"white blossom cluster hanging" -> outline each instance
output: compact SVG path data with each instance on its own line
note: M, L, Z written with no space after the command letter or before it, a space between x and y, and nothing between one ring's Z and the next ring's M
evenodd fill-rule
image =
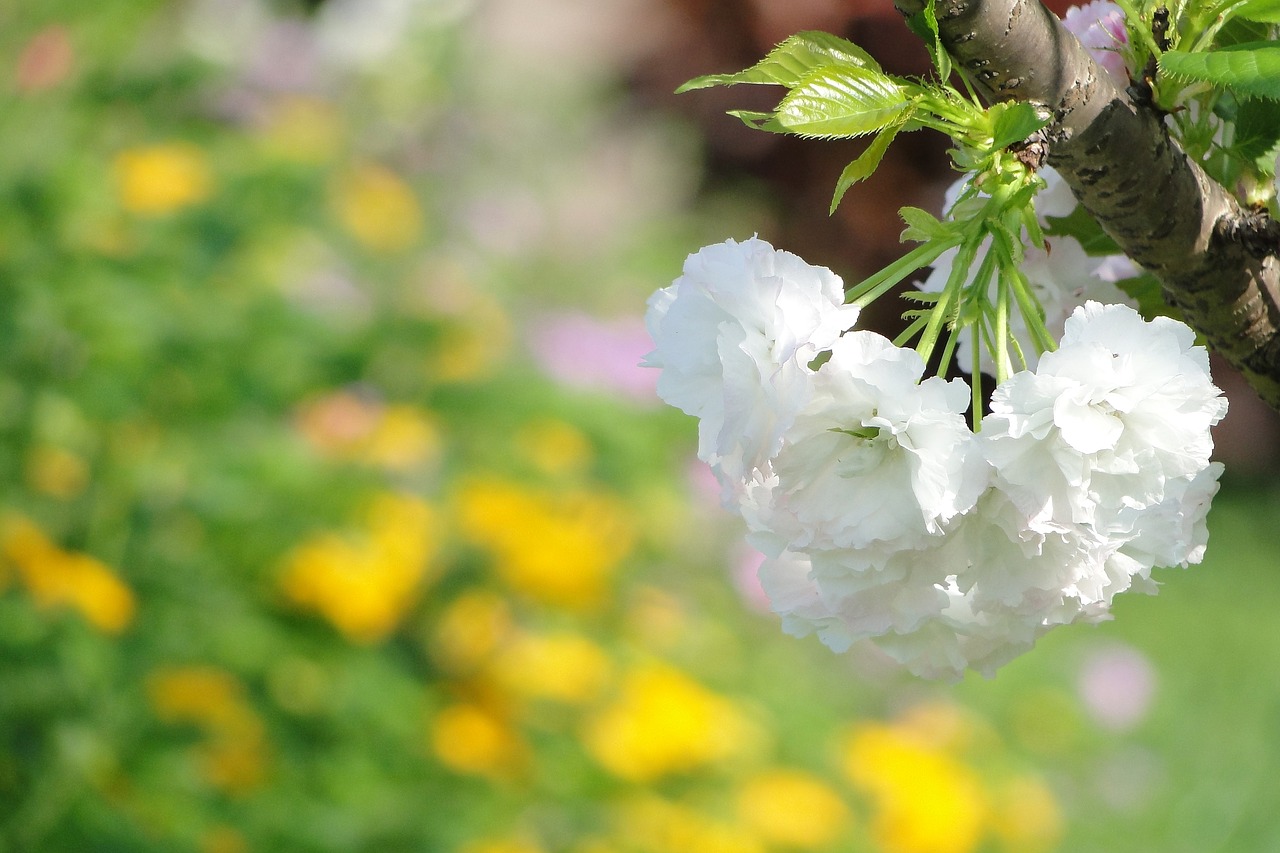
M745 519L750 543L767 555L760 580L789 634L815 634L837 652L861 641L872 642L919 676L957 678L969 667L989 675L1055 625L1106 618L1114 595L1127 590L1152 591L1151 568L1198 563L1208 540L1205 519L1222 467L1210 461L1210 427L1224 416L1227 403L1210 379L1207 354L1184 324L1163 316L1147 321L1130 306L1086 301L1067 316L1056 348L998 384L975 431L966 417L973 395L964 380L928 377L922 356L856 324L859 309L845 304L841 279L754 238L709 246L688 257L681 278L652 296L646 320L655 348L644 363L662 370L657 389L664 400L699 419L699 456L717 474L724 504ZM1038 283L1043 298L1072 296L1046 293L1048 277Z

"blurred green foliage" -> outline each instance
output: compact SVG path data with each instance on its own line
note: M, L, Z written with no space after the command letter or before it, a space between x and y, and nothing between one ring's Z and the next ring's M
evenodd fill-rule
M498 63L488 40L523 14L567 14L558 4L354 4L383 27L355 26L332 1L306 17L287 4L57 1L0 10L0 55L9 71L0 114L0 834L0 851L464 851L468 853L837 850L909 853L1068 849L1259 850L1274 846L1276 654L1268 621L1278 602L1264 543L1277 497L1224 490L1209 565L1173 579L1160 599L1125 602L1113 626L1061 632L992 681L925 687L866 654L841 657L779 635L733 555L736 534L691 473L692 423L634 397L580 390L540 369L532 337L557 308L633 314L701 236L718 239L751 209L724 199L687 203L696 150L684 133L656 115L618 130L608 64L540 86L512 87L546 59L533 55ZM1127 653L1111 693L1141 705L1121 719L1076 684L1114 649Z

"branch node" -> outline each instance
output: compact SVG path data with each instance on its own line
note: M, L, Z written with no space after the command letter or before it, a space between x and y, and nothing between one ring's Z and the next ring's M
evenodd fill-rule
M1280 257L1280 221L1272 219L1264 209L1246 209L1232 212L1220 218L1215 225L1215 236L1219 239L1239 244L1254 259L1264 259L1268 257Z

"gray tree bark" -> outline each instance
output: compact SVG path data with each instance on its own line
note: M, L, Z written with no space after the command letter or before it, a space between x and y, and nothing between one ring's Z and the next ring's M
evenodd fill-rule
M1207 176L1167 134L1161 115L1129 90L1122 91L1054 15L1037 0L937 0L935 9L944 46L984 96L994 101L1023 100L1049 108L1054 120L1044 132L1049 164L1059 171L1078 199L1129 256L1160 279L1166 299L1182 311L1187 322L1206 337L1211 347L1239 369L1264 401L1280 412L1280 227L1265 215L1243 209L1230 193ZM914 14L924 9L925 0L894 0L901 13Z

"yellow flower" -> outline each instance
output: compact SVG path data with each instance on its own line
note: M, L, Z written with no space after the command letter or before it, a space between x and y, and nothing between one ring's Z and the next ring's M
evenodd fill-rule
M738 811L741 821L751 828L766 844L786 847L816 849L826 848L834 843L848 822L848 810L838 794L818 777L800 771L776 769L755 775L746 780L738 796Z
M633 547L635 528L626 507L613 496L583 490L561 493L545 493L495 479L477 480L463 487L456 498L461 533L493 554L497 573L513 589L540 602L575 609L587 609L601 605L614 569Z
M1053 795L1039 779L1027 776L1012 779L997 789L993 806L992 824L995 834L1009 853L1044 853L1057 848L1063 828L1061 812Z
M424 413L414 407L406 405L387 406L376 426L358 455L362 460L391 471L408 471L428 460L436 459L440 454L441 438L438 425Z
M766 849L747 829L717 820L683 804L673 803L652 795L645 795L624 803L618 810L617 833L624 842L628 850L640 850L646 853L755 853L765 853Z
M754 742L756 734L748 720L730 701L715 694L681 672L662 664L652 663L636 667L625 676L618 699L588 720L583 737L587 750L605 768L622 779L645 783L669 774L688 771L743 754Z
M126 210L145 215L163 215L200 202L206 199L212 191L212 177L204 152L190 143L173 142L125 150L117 155L114 165L114 172L121 204Z
M552 475L580 473L591 462L592 450L590 443L580 430L565 422L552 419L544 419L527 424L516 434L516 442L523 453L540 471Z
M343 391L324 396L301 407L296 420L300 432L315 449L329 457L366 463L394 471L408 471L439 456L442 439L436 422L429 414L413 406L399 404L386 406L361 399L358 395Z
M429 740L433 751L442 764L455 772L497 778L509 778L517 773L527 761L527 747L507 721L486 708L470 703L460 703L441 709L430 722Z
M530 840L519 837L511 837L509 838L498 838L469 842L458 849L458 853L542 853L542 848Z
M473 294L463 311L458 312L443 329L426 366L428 377L435 381L447 383L474 382L492 375L508 353L512 338L511 321L497 300L486 294Z
M248 842L243 835L230 826L215 826L207 831L201 836L199 849L201 853L249 853L250 849Z
M477 590L462 594L446 608L437 621L431 639L432 656L440 666L454 673L474 671L490 658L512 629L510 610L505 600L492 592Z
M194 722L210 730L236 728L252 712L245 703L243 686L235 676L223 670L205 666L188 666L159 669L151 674L147 681L148 698L159 719L168 722Z
M195 751L205 778L214 786L230 793L243 793L259 786L265 775L266 734L264 725L248 701L242 684L230 673L211 667L176 667L153 672L147 680L147 692L156 715L162 722L195 724L206 737Z
M369 508L365 528L352 535L321 534L301 545L288 556L280 583L289 600L319 612L347 637L358 642L376 642L391 632L416 600L420 588L435 568L431 561L436 545L437 525L435 512L421 500L405 495L384 494Z
M50 541L34 523L22 516L12 516L0 522L0 551L17 568L19 575L39 607L46 608L69 606L79 611L90 624L107 633L120 633L131 623L137 607L132 591L103 563L88 555L63 550Z
M521 696L550 699L568 704L583 704L597 697L607 684L611 670L610 660L601 648L584 637L570 633L540 635L521 635L499 652L493 665L496 679L505 688Z
M283 158L309 164L319 164L331 160L337 153L342 143L342 128L338 112L331 103L314 98L294 96L283 98L272 106L263 130L264 143L269 151Z
M48 445L33 447L28 458L25 472L27 483L35 490L59 499L69 499L81 494L88 483L88 468L83 459L65 448Z
M871 831L886 853L969 853L976 848L986 828L987 807L983 789L977 775L937 745L910 727L868 723L855 727L844 751L845 770L852 782L869 795L875 806Z
M370 250L382 252L393 252L409 248L418 240L423 226L423 215L416 196L400 177L385 167L374 164L364 164L351 169L339 177L332 190L332 204L338 220L357 241Z

